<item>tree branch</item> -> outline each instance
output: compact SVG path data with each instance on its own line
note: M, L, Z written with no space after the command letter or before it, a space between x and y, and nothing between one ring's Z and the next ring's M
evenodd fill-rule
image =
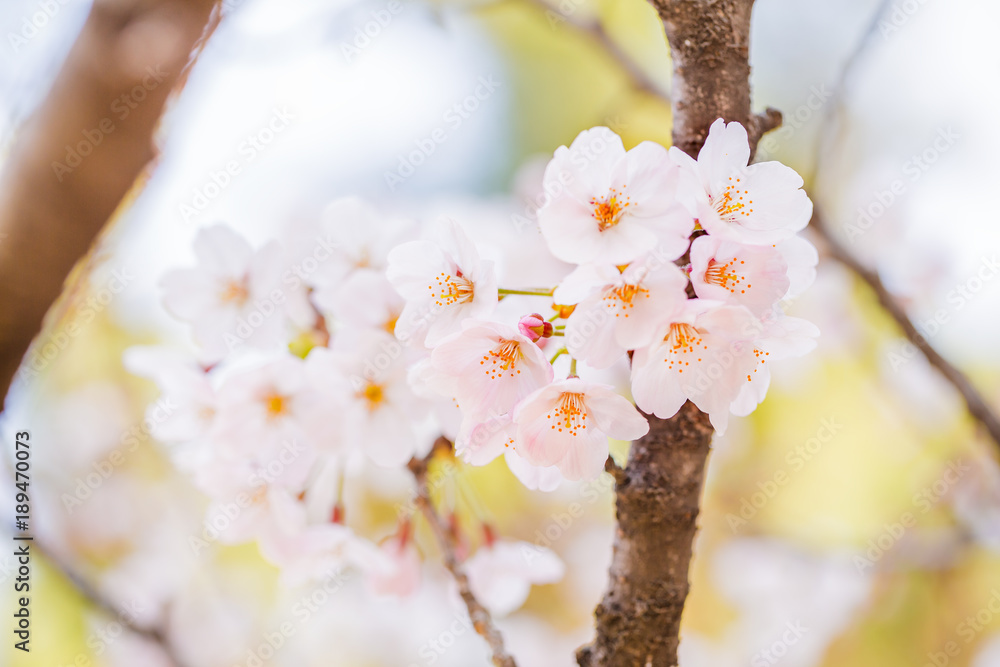
M436 512L430 497L427 475L429 462L438 450L444 448L451 449L451 443L443 438L439 438L431 452L423 459L412 458L408 466L414 476L417 485L415 502L428 522L443 553L443 563L456 581L462 599L465 604L474 628L486 641L491 652L493 664L497 667L516 667L515 661L506 651L502 635L496 627L489 612L475 597L471 590L468 578L457 556L457 546L455 537L449 528L446 521Z
M867 268L837 239L816 206L810 226L823 241L830 256L838 260L857 275L874 293L883 310L896 322L907 340L920 350L931 365L936 368L963 398L970 414L981 423L996 445L1000 448L1000 419L982 395L962 372L936 351L912 323L905 309L885 286L876 270ZM823 129L819 137L813 171L814 175L813 189L818 190L825 156L832 151L843 110L844 99L853 74L878 33L878 27L893 5L891 0L882 0L873 14L868 26L847 58L834 86L833 93L824 116Z
M883 310L896 322L907 340L922 352L930 364L938 370L963 398L970 414L981 423L997 446L1000 447L1000 419L976 388L962 372L936 351L914 325L903 307L886 287L875 270L868 269L843 246L830 232L825 221L816 209L810 224L813 230L823 241L830 256L838 260L856 274L874 293Z
M596 20L587 22L576 19L572 14L580 5L573 5L573 11L566 12L550 4L545 0L525 0L528 4L533 5L548 15L554 14L558 21L562 21L575 30L590 37L594 41L623 69L636 90L646 92L669 102L669 96L656 81L625 52L605 29L601 20Z
M88 252L92 242L154 156L153 135L173 85L180 80L215 8L215 0L97 0L48 95L24 127L0 179L0 333L0 402L5 398L11 380L33 337L39 332L46 311L57 298L74 264Z
M625 470L615 471L617 524L608 590L595 612L596 632L594 642L576 652L580 667L666 667L679 664L677 654L681 618L689 587L688 575L706 464L713 432L708 416L688 401L674 417L665 421L650 416L650 433L633 443ZM652 0L663 20L673 59L673 144L696 158L712 124L717 118L739 122L749 129L752 150L763 133L780 123L780 113L770 110L758 118L751 115L749 76L749 37L752 0Z
M113 618L129 631L157 645L162 652L175 667L184 667L182 660L176 655L162 631L158 628L146 628L135 625L134 621L115 607L112 602L108 600L85 580L74 572L72 568L61 560L41 542L36 539L31 543L42 556L46 560L68 580L78 592L82 596L101 612Z

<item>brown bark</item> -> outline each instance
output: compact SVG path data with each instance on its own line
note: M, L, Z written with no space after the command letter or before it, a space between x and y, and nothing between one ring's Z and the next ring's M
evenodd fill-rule
M154 155L153 134L173 85L178 82L198 40L204 34L215 4L214 0L97 0L49 94L22 130L0 181L0 384L0 403L32 338L39 332L46 312L59 295L74 264L88 252L92 242ZM68 155L72 149L81 157L79 162Z
M673 144L695 157L706 139L711 123L721 117L727 121L738 121L747 127L751 126L749 46L750 20L753 0L650 0L663 20L667 38L670 45L674 71L672 97L674 103Z
M676 664L681 615L688 592L688 571L696 529L704 470L713 431L706 416L688 401L676 416L667 420L650 418L650 433L633 444L625 470L615 471L618 520L609 588L596 611L597 635L593 644L580 650L577 656L580 667L664 667Z
M688 401L674 418L663 420L650 417L650 433L633 444L625 470L611 468L616 480L617 527L608 590L596 610L596 637L592 644L581 648L576 655L580 667L665 667L677 665L680 622L689 587L688 574L697 523L705 467L713 431L706 415ZM751 116L749 78L749 34L752 0L652 0L663 20L673 59L673 144L696 158L714 120L738 121L748 128L753 149L760 135L780 123L780 114L772 109L759 117Z

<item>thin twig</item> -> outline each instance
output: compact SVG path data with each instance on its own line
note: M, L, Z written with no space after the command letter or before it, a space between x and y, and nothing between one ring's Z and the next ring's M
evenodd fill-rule
M812 172L814 183L818 181L824 158L834 143L835 136L834 127L838 127L844 108L845 92L851 76L872 44L872 40L881 22L893 5L893 0L881 0L866 28L845 61L833 86L830 101L825 108L821 126L823 130L819 135L815 152Z
M764 111L753 116L748 128L748 136L750 145L755 151L758 144L763 135L780 127L783 121L783 116L780 110L768 106Z
M446 522L438 513L434 507L430 497L427 477L429 461L440 448L451 448L451 443L444 438L440 438L428 456L422 459L413 458L408 466L414 476L417 485L415 502L428 522L443 553L443 563L456 582L462 599L465 604L474 628L486 641L492 654L492 662L497 667L516 667L516 662L506 651L502 635L496 627L490 614L472 593L468 578L457 556L457 546L456 539Z
M157 645L161 651L175 667L184 667L184 663L173 650L168 640L160 628L147 628L136 625L134 621L117 608L88 582L73 570L71 566L64 562L51 550L47 548L43 542L36 539L31 542L36 551L54 568L60 572L72 585L78 593L99 611L115 619L118 623L131 632Z
M905 309L884 285L877 271L864 266L834 235L823 216L815 211L810 226L824 242L830 255L851 270L872 289L884 311L896 322L909 342L922 352L930 364L935 367L963 398L971 415L982 424L996 444L1000 447L1000 419L969 379L957 368L934 349L913 324ZM844 106L844 99L853 74L869 48L880 23L892 5L891 0L883 0L874 14L868 27L847 59L836 81L818 142L813 172L814 176L813 189L817 191L823 159L836 143L835 128L839 128Z
M528 4L533 5L543 12L551 12L555 14L570 27L576 31L588 36L603 48L612 59L618 63L628 76L633 86L637 90L649 93L660 98L669 103L670 97L660 84L656 81L625 52L605 29L601 20L583 21L575 18L572 11L566 12L550 4L545 0L525 0ZM579 4L573 4L573 10L579 8Z
M613 476L617 484L621 483L626 479L625 474L625 470L609 455L605 462L604 469L605 471Z
M921 351L928 360L962 396L971 415L983 425L993 440L1000 446L1000 420L976 388L964 374L934 349L911 321L904 308L885 286L876 271L866 267L837 240L831 235L825 222L819 214L815 212L810 224L814 231L826 244L829 255L839 261L851 270L872 289L884 311L896 322L908 340Z

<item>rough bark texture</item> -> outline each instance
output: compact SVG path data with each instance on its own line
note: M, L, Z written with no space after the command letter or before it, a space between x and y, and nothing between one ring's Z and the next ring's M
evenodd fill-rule
M577 659L580 667L670 667L678 664L677 651L681 618L689 587L688 572L695 535L705 467L713 431L707 416L688 401L676 416L668 420L650 418L650 433L633 444L625 470L611 468L616 478L617 527L608 589L596 612L596 636L593 643L578 650ZM673 144L696 158L711 125L717 118L740 122L748 128L754 146L762 133L780 123L780 113L770 110L758 118L751 116L748 53L752 0L652 0L662 17L673 58Z
M60 294L64 281L75 263L88 252L92 242L154 155L153 134L171 89L179 79L212 14L215 0L97 0L51 91L24 128L7 162L0 186L0 404L30 342L40 330L45 313ZM67 157L73 150L80 158Z
M748 127L752 126L749 79L749 37L752 0L652 0L663 21L672 56L674 69L672 97L674 107L673 128L673 144L695 157L707 137L710 124L720 117L728 121L737 121Z
M675 417L668 420L650 419L651 428L649 434L633 444L627 468L615 471L618 521L609 588L596 611L597 635L594 643L578 652L578 662L583 667L665 667L676 664L680 622L688 587L688 571L695 534L704 470L713 431L705 414L688 401Z

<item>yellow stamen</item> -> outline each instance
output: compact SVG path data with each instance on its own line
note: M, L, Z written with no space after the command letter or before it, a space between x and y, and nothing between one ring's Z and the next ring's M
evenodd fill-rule
M566 392L562 394L558 405L554 411L548 414L547 418L552 420L550 428L559 432L568 431L570 435L579 436L587 427L586 421L588 416L583 394Z
M593 198L589 201L593 209L593 216L598 222L598 229L603 232L620 223L624 214L626 209L631 205L630 198L622 196L617 189L613 188L609 191L609 195L602 199Z

